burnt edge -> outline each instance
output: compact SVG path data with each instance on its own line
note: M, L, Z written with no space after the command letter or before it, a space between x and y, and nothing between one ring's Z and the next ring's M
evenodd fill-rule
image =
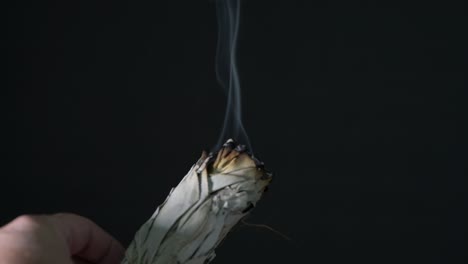
M257 169L263 171L262 175L260 179L265 180L269 179L272 180L273 173L267 170L266 169L264 163L254 156L252 152L245 146L247 145L237 143L236 141L232 139L228 139L217 151L209 153L207 158L209 159L206 165L209 166L213 164L218 153L220 151L224 148L229 148L236 151L240 153L245 153L253 160L255 164Z

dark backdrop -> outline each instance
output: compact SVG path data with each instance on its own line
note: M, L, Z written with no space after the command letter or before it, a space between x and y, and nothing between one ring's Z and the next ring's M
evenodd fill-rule
M266 224L289 236L290 242L265 229L239 226L217 251L216 263L349 263L462 263L465 258L466 206L465 186L466 146L466 116L463 110L466 100L466 30L463 5L425 2L411 5L406 1L383 6L364 1L352 3L335 1L243 1L239 45L239 67L243 92L244 120L255 152L276 175L270 190L247 221ZM215 78L216 19L214 1L104 1L11 2L8 6L8 87L2 129L5 133L1 174L0 225L20 214L70 211L92 218L127 246L135 232L185 174L204 148L209 149L215 144L221 127L226 99Z

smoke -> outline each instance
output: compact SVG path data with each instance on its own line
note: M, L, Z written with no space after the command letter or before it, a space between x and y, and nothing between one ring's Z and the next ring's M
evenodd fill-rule
M240 4L240 0L217 0L216 3L218 26L218 39L216 55L216 76L219 83L227 95L227 104L223 126L216 147L219 148L227 139L231 138L241 144L245 145L252 151L249 139L242 121L242 112L241 95L239 75L237 68L236 58L238 31L239 33Z

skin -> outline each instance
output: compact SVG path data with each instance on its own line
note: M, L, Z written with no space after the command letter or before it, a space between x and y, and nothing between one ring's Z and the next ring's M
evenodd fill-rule
M118 264L123 259L124 253L124 249L120 243L90 220L81 216L65 213L50 215L25 215L18 217L4 226L0 228L0 263L19 264Z

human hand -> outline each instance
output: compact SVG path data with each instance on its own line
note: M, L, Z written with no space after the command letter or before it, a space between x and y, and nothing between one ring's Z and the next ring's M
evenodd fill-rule
M51 215L28 215L20 216L4 226L0 228L0 263L17 264L118 264L123 259L124 253L124 249L121 244L89 219L77 215L65 213Z

